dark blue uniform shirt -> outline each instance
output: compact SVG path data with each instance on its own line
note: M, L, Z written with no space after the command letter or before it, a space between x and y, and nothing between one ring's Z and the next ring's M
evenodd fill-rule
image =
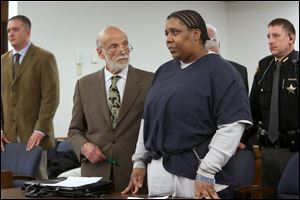
M154 154L154 159L159 159L162 155L164 168L171 173L180 176L186 177L191 179L195 178L199 163L192 151L193 147L197 146L197 151L202 159L208 151L208 144L215 133L218 125L226 124L242 120L252 121L246 89L237 71L226 61L218 55L214 54L210 54L200 58L183 70L178 60L172 60L162 65L156 72L152 85L145 102L144 117L145 122L144 129L144 140L145 148ZM217 182L225 184L233 183L231 175L232 171L231 167L226 167L230 162L225 167L228 172L224 175L216 176Z

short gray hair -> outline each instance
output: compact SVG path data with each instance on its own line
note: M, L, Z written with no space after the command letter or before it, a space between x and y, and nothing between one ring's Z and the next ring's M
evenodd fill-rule
M101 32L100 32L97 37L96 42L96 46L99 50L102 46L101 39Z
M217 29L213 26L209 24L206 24L207 30L209 34L211 31L212 35L209 35L210 39L211 40L207 40L205 44L205 47L208 49L215 48L219 49L219 42Z

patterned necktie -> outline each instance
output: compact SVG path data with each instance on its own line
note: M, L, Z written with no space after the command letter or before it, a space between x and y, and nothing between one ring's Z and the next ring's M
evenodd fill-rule
M117 124L117 118L118 116L121 103L120 98L120 94L117 87L117 83L120 78L120 76L113 76L111 79L111 85L109 89L108 105L110 110L111 116L112 128L115 129Z
M269 140L273 143L278 139L279 135L279 114L278 110L279 92L279 84L280 72L280 68L282 64L281 62L277 62L276 65L276 69L275 67L273 82L272 91L271 102L270 115L269 128L269 132L268 136Z
M15 78L16 73L17 75L17 70L19 69L20 65L19 60L20 62L20 57L21 55L17 53L13 56L15 56L15 59L13 65L13 78Z

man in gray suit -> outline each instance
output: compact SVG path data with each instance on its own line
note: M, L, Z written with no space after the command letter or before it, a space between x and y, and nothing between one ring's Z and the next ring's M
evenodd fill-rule
M75 152L81 162L81 175L90 177L93 176L98 176L102 177L106 180L112 180L116 191L121 191L127 184L131 174L132 166L131 157L134 153L137 140L144 107L145 98L153 78L152 73L137 69L129 65L129 55L132 49L125 32L114 26L110 26L103 29L97 37L97 51L100 58L105 60L106 64L104 68L96 72L86 76L77 81L74 97L74 106L68 136ZM115 160L117 163L112 164Z

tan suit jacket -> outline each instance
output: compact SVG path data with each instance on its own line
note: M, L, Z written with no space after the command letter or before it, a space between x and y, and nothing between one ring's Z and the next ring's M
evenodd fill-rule
M22 143L27 143L34 130L39 130L47 135L43 138L40 144L43 148L49 148L53 143L54 138L53 127L53 118L59 103L59 80L56 62L54 55L49 52L31 44L14 78L12 72L13 58L12 51L7 52L1 56L1 128L11 142L15 142L18 135Z
M75 91L73 112L69 130L69 136L73 147L81 163L81 176L100 176L107 180L112 178L117 191L123 190L128 184L132 168L132 163L131 158L134 153L139 131L141 118L142 118L145 98L152 81L153 73L143 71L129 66L127 78L122 102L118 119L118 123L114 131L112 128L105 87L104 70L99 71L82 78L77 82ZM81 155L81 148L87 141L97 145L104 154L108 157L118 161L122 167L113 166L105 161L95 164L88 162L88 160L83 160L84 156Z

